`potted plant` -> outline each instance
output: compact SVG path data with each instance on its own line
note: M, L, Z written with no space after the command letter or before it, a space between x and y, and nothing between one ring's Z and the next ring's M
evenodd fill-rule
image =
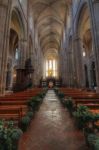
M36 106L35 102L34 102L30 100L28 103L28 106L33 110L31 111L35 111L35 104Z
M31 111L30 111L27 113L27 117L28 115L30 119L32 119L34 115L35 114Z
M73 107L73 102L71 97L69 97L65 100L64 104L67 108L72 115Z
M11 137L12 143L12 148L13 150L17 150L18 148L18 144L19 140L23 133L21 129L19 128L14 128L12 131Z
M65 94L62 92L58 92L58 97L61 99L65 97Z
M92 122L88 122L84 128L83 127L84 138L85 136L86 145L89 146L88 136L91 135L95 134L94 133L94 130Z
M3 134L5 134L5 129L4 131L5 127L4 129L4 123L1 119L0 121L0 150L3 150L5 146L5 137L7 137Z
M39 107L42 102L42 99L40 97L36 96L37 97L34 97L31 99L30 100L28 103L29 107L31 107L33 111L38 110Z
M97 140L97 136L95 134L90 134L88 135L88 143L89 143L89 146L92 150L96 150L96 149L94 149L94 147L97 147L97 144L95 145L96 142ZM97 150L98 150L98 149Z
M99 150L99 137L97 137L93 145L94 150Z
M76 119L76 123L79 129L82 129L86 124L86 123L94 121L93 120L93 114L89 112L89 110L87 106L82 106L84 105L78 107L76 112L74 112L74 115Z
M34 97L32 97L28 103L28 104L32 109L33 111L37 110L38 105L40 101L40 99L36 96Z
M54 90L56 94L57 95L58 95L59 89L60 88L54 88Z
M45 93L41 92L43 93L39 93L37 96L42 99L44 98Z
M0 121L0 150L17 150L18 143L19 139L22 134L22 131L19 129L15 129L13 121L7 121L9 122L5 121L7 122L3 121Z
M28 126L29 126L30 120L31 120L29 116L24 116L23 118L22 116L21 123L20 122L22 131L26 131Z

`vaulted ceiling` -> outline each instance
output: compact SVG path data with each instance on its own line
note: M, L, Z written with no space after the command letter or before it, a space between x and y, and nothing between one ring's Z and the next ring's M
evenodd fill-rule
M64 30L64 25L66 21L66 16L68 9L68 5L70 4L70 0L31 0L34 21L37 28L40 44L42 49L44 53L48 52L50 53L58 51L59 49L62 36L63 28Z

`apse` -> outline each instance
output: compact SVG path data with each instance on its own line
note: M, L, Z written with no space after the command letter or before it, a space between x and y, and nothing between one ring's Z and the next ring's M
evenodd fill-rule
M57 80L58 77L59 72L58 74L59 67L58 65L59 63L59 52L58 54L57 50L53 49L48 49L45 54L44 57L44 72L43 76L44 80L46 78L56 78Z

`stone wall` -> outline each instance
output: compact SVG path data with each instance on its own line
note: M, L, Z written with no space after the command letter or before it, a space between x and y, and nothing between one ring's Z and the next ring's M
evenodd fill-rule
M68 30L69 27L69 32L67 33L66 31L66 35L65 40L66 38L65 47L65 51L61 53L66 53L66 57L64 54L64 62L67 61L65 64L68 64L64 70L66 70L65 73L62 70L62 74L65 74L65 78L63 78L64 84L66 81L66 85L68 86L70 82L71 79L70 78L72 78L72 82L71 86L82 87L82 88L87 86L92 89L97 87L98 90L99 84L99 70L98 66L99 60L99 40L98 34L99 26L99 16L98 18L99 10L99 1L85 0L78 0L80 1L74 0L72 4L69 9L70 9L72 13L67 16L68 18L72 18L71 19L71 23L69 25L67 21L66 27L64 31ZM89 85L86 85L85 65L87 66L88 81ZM72 65L73 65L72 70L73 68L72 72L73 76L71 77L71 72L69 68L71 68L71 63L69 62L73 62ZM95 83L95 79L91 76L93 76L93 73L96 77L96 85ZM71 45L69 42L70 37L72 37ZM61 47L62 50L64 47L64 41ZM92 64L95 63L95 67L92 68ZM69 53L71 53L71 58L73 59L68 58L70 57ZM64 80L68 77L67 81ZM62 42L64 39L63 37ZM66 19L69 20L70 20L70 19ZM72 45L71 47L69 46Z

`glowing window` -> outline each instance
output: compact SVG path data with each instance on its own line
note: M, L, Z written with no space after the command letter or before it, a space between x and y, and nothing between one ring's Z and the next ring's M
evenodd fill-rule
M19 58L19 51L16 47L15 55L15 59L18 60Z
M46 60L46 77L57 77L57 61L55 60Z
M46 71L48 71L48 61L46 61Z
M49 60L49 69L52 69L52 60Z

